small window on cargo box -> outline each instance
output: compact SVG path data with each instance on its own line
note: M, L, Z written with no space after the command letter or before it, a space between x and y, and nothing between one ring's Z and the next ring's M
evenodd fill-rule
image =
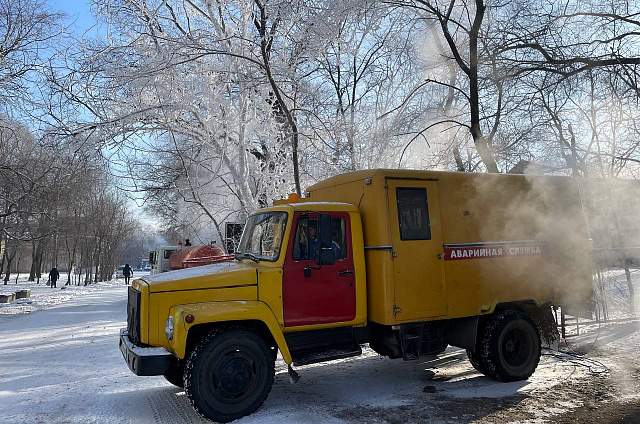
M401 240L430 240L431 236L429 218L426 188L397 188L396 192L398 212L399 227Z

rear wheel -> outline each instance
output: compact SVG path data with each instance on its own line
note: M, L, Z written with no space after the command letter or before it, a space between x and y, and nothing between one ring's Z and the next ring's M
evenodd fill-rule
M228 422L252 413L261 406L271 389L274 377L274 363L272 350L263 339L251 331L238 329L221 332L214 331L199 344L190 355L185 368L185 393L196 410L206 418L219 422Z
M478 354L478 351L474 352L470 350L467 349L466 351L469 361L473 367L475 369L479 372L483 374L486 374L485 369Z
M448 344L444 344L444 347L442 347L438 350L433 352L431 352L428 354L436 355L440 354L446 351Z
M486 321L485 317L480 317L478 322L477 333L478 334L476 342L475 350L466 349L468 359L474 369L483 374L487 375L486 368L483 364L481 355L482 347L482 338L484 334L484 330L486 325Z
M522 312L514 310L509 310L498 314L486 325L481 342L481 348L475 357L482 372L491 377L503 381L514 381L527 379L535 370L539 362L541 351L540 336L537 328L531 318Z

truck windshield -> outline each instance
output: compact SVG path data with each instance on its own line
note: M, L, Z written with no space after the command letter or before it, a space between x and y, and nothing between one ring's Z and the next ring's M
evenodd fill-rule
M263 260L274 261L278 259L287 221L288 215L286 212L264 212L251 215L248 219L238 248L236 252L236 257L241 258L248 257L255 261Z

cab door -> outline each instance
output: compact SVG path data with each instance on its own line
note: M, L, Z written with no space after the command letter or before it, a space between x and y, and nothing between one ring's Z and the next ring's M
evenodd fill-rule
M315 256L310 250L315 246L311 236L314 220L317 224L318 214L303 212L295 212L293 222L291 240L288 247L284 265L283 280L283 307L284 323L286 327L343 322L355 319L356 309L355 276L351 238L350 215L345 212L328 213L331 215L334 254L335 260L333 265L316 265Z
M387 188L390 217L390 229L394 254L393 263L394 285L394 313L398 321L412 321L442 315L446 312L446 298L444 272L444 262L442 258L443 246L437 181L387 179Z

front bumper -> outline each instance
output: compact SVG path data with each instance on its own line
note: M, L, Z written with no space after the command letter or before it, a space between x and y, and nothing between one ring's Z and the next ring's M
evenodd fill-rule
M166 372L169 362L173 355L164 348L154 347L143 347L132 343L129 338L127 329L121 329L120 333L119 348L128 366L133 373L140 376L162 375Z

